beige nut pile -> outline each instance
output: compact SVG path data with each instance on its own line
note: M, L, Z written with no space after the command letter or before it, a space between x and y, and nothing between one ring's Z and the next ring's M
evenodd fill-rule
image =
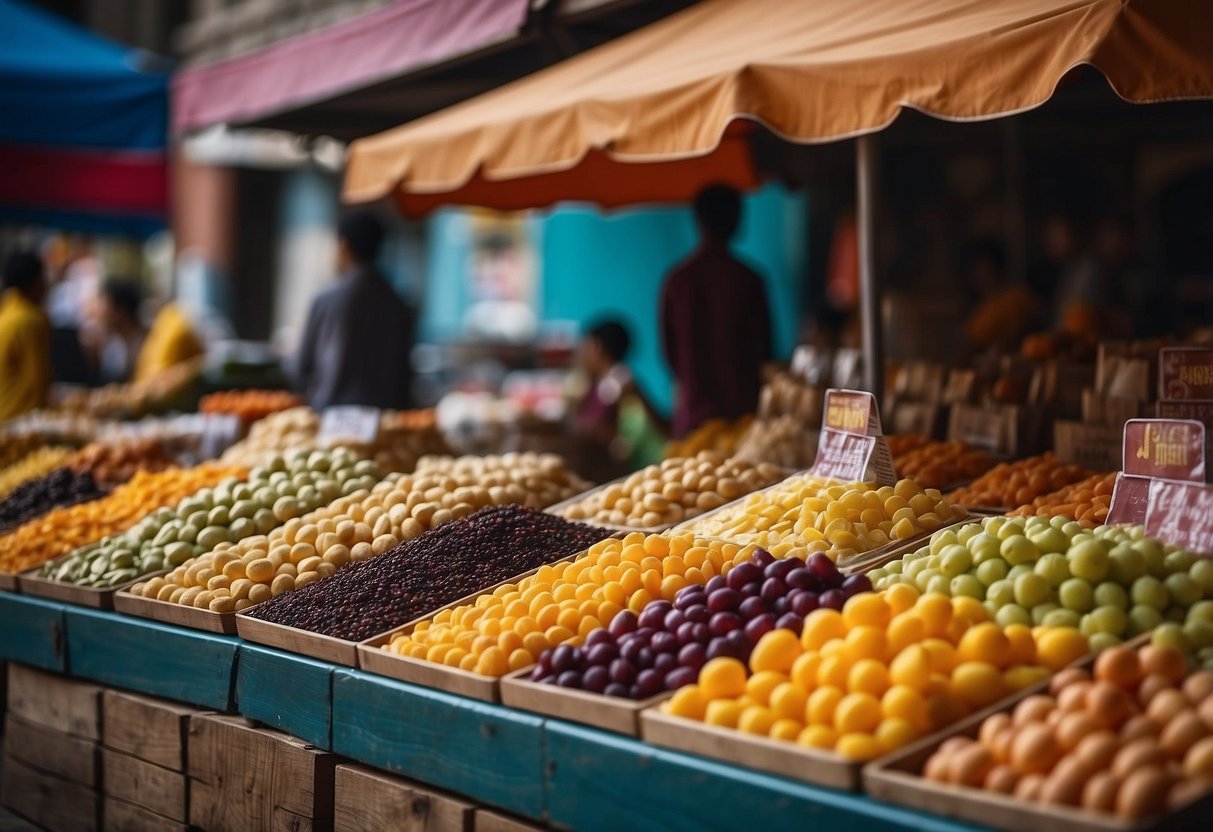
M672 458L635 472L620 482L613 483L560 511L561 515L569 519L643 530L654 530L678 523L719 507L732 500L781 480L784 475L776 467L766 464L757 465L712 451L704 451L692 457Z

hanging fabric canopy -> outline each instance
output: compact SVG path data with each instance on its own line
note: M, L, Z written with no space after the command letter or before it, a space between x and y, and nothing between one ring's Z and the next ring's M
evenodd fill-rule
M756 123L793 142L827 142L878 131L892 122L904 106L951 120L991 119L1030 109L1048 100L1064 74L1081 63L1097 66L1120 97L1139 103L1213 96L1213 4L1169 0L867 0L708 0L651 26L487 94L351 145L344 194L349 202L371 201L393 194L405 215L420 216L440 204L474 204L497 208L542 207L561 199L586 200L608 207L642 201L682 201L708 181L754 184L743 127Z
M150 56L107 40L42 11L13 0L0 0L0 171L0 221L28 222L89 231L142 234L163 226L166 204L167 72L140 67Z

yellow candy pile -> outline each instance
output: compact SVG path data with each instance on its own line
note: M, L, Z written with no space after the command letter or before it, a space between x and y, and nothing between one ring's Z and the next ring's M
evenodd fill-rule
M691 584L704 584L713 576L726 573L737 561L748 560L754 548L716 541L702 540L688 533L667 536L634 533L600 542L574 560L543 566L533 575L480 596L475 602L439 612L432 620L419 622L411 634L397 636L385 649L398 654L496 677L533 664L543 650L585 636L592 630L607 625L624 608L638 614L648 602L658 598L672 601L677 590Z
M807 615L800 637L788 629L775 629L758 640L747 665L734 658L717 657L702 667L697 684L681 688L663 708L669 714L815 748L832 750L851 760L867 760L898 748L1044 678L1087 653L1087 640L1075 630L1032 630L1021 624L1002 629L989 620L989 613L976 599L919 594L912 586L900 585L883 593L864 593L849 599L842 612L822 608Z
M936 489L922 489L913 480L903 479L894 486L877 486L867 483L838 484L807 476L795 476L772 489L754 494L736 506L706 517L692 527L696 533L764 547L778 558L794 553L802 557L819 550L839 559L869 551L895 540L903 540L938 528L963 516L964 510L947 502Z

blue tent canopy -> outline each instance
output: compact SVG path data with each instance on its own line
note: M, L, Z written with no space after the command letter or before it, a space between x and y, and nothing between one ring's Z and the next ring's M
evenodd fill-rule
M163 222L166 189L165 154L168 119L168 71L155 56L113 42L17 0L0 0L0 163L7 171L0 179L0 219L45 223L62 227L142 233Z

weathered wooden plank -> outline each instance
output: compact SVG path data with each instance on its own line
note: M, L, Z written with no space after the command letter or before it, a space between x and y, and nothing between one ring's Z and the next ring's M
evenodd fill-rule
M99 815L100 799L98 793L86 787L38 770L9 755L4 758L2 777L0 781L0 803L48 832L90 832L99 828Z
M331 748L331 676L335 666L325 662L252 644L242 644L240 648L236 690L237 709L246 717L296 736L321 749Z
M70 608L66 613L69 665L73 675L136 691L218 710L233 710L235 664L239 641L235 638L181 628L111 612Z
M889 830L926 830L930 832L957 832L972 828L935 817L882 804L865 797L800 783L648 745L637 740L553 720L545 725L545 746L547 754L546 805L550 823L584 832L596 830L665 830L673 828L704 830L762 829L766 832L812 829L880 831Z
M542 811L542 720L533 715L357 671L338 669L333 674L333 750L337 753L528 817L539 817Z
M6 752L32 767L95 790L100 783L100 771L98 747L95 741L84 739L30 722L10 712L5 719L4 743Z
M103 748L103 773L104 793L143 807L157 814L183 823L187 818L187 786L185 773L174 771L121 752Z
M0 633L5 634L0 640L0 660L19 662L51 671L62 672L66 669L65 633L64 614L67 607L60 603L19 595L9 592L0 592Z
M106 688L102 697L103 726L102 743L107 747L175 771L185 771L185 742L190 716L199 713L196 709L163 700Z
M545 827L529 823L513 817L489 810L479 809L474 813L473 832L541 832Z
M334 832L471 832L475 805L452 796L424 788L413 782L381 773L367 767L343 763L336 767Z
M265 828L267 821L272 828L328 830L332 828L335 757L283 733L254 727L242 718L215 714L202 714L191 719L188 743L189 825L216 832Z
M91 741L99 741L101 728L101 688L96 685L14 663L8 666L8 711L36 725Z
M103 795L102 827L105 832L187 832L188 828L184 823L160 816L141 806L107 795Z

